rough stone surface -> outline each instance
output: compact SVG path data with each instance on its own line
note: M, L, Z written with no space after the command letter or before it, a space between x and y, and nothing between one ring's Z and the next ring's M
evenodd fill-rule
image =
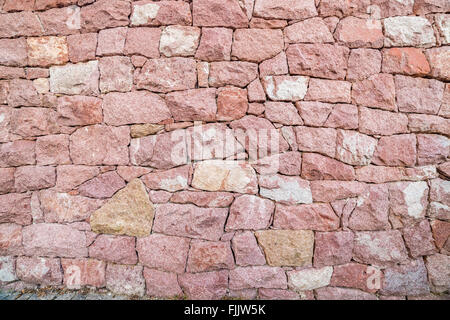
M311 264L314 243L313 232L305 230L267 230L263 231L257 231L256 234L258 241L265 253L267 262L270 266L303 266Z
M153 205L149 200L145 187L141 181L137 179L132 181L124 188L118 192L104 205L99 209L93 213L90 220L91 226L94 232L120 235L141 236L145 236L149 234L151 230L153 221L154 211Z

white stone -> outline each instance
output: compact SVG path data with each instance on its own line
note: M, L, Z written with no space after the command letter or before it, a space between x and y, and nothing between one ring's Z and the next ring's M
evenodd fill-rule
M0 257L0 283L3 282L9 282L17 280L14 269L15 269L14 265L14 261L13 257L7 256L2 256L4 257Z
M407 187L403 190L405 202L407 206L408 214L410 216L417 219L422 217L425 210L421 201L426 192L428 194L428 185L424 180L419 182L415 182L409 183Z
M52 93L68 94L73 95L79 94L86 95L98 94L98 82L99 76L98 61L90 61L86 63L71 64L67 64L63 66L54 66L50 68L50 89Z
M167 26L163 31L161 35L160 44L160 52L167 57L178 56L194 56L199 43L200 33L200 29L196 27L182 26Z
M436 44L436 40L432 26L426 18L413 16L404 16L400 17L392 17L384 19L385 35L385 47L398 46L414 46L429 47Z
M147 3L149 4L138 5L134 5L133 13L131 16L131 24L136 26L137 25L143 25L147 24L149 19L154 19L157 15L160 7L158 4L154 3Z
M272 176L260 176L260 195L262 196L279 202L291 204L310 204L313 202L311 190L308 181L295 177L274 175ZM277 187L270 188L267 186L276 186ZM302 185L299 184L301 180Z
M436 25L442 38L442 44L450 44L450 14L440 14L435 16L435 19Z
M293 271L288 273L289 280L289 284L296 290L302 291L313 290L322 287L324 287L330 284L331 278L333 272L333 268L329 266L318 269L314 268L306 269L298 271Z
M306 95L308 86L309 78L301 76L294 76L290 77L284 76L279 77L277 76L266 76L264 79L265 88L267 94L271 100L288 101L295 101L302 100Z
M339 136L342 136L341 144L338 137L337 150L337 158L343 162L353 165L366 165L370 164L371 160L376 148L377 144L377 140L369 136L353 131L344 131L342 129L339 134Z

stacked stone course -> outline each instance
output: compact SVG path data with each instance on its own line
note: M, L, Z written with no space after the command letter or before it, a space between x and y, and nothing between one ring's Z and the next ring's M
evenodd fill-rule
M448 299L450 287L450 8L449 0L163 0L0 0L0 290L46 287L106 289L118 294L166 298L211 299L233 298L262 299Z

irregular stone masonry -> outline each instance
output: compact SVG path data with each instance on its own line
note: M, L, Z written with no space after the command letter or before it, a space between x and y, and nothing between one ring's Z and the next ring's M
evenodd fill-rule
M124 296L201 299L243 298L256 299L448 299L450 278L450 1L446 0L284 0L140 0L0 0L0 289L6 291L44 287L105 290Z

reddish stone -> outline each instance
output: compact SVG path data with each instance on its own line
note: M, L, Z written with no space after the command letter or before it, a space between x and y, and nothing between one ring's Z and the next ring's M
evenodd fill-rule
M345 103L351 103L351 84L350 82L330 80L316 79L310 79L309 84L307 95L305 96L305 100L321 101L324 102L336 103L340 102Z
M201 273L187 273L181 274L178 278L179 284L189 299L194 300L215 300L222 299L226 295L228 287L228 271L222 270L224 271L217 271Z
M315 202L331 202L337 200L348 198L355 197L361 194L366 188L365 184L355 181L340 181L324 180L322 181L311 181L311 191Z
M247 94L247 90L233 87L227 87L218 90L217 105L217 119L227 121L234 120L242 118L246 114L248 107Z
M215 241L219 240L223 233L225 221L228 213L228 209L216 208L199 208L192 205L164 204L157 207L156 211L154 224L153 228L154 232L158 232L170 235L174 235L195 238L199 238L207 240Z
M428 272L429 279L433 287L433 291L439 293L445 292L450 286L450 273L448 269L448 266L450 262L450 256L446 255L439 254L435 254L426 258L426 265Z
M288 73L288 68L286 55L284 51L283 51L279 53L279 54L272 58L264 61L260 63L259 67L260 75L261 78L270 75L284 75Z
M253 166L258 173L264 175L272 175L278 173L285 175L294 176L299 176L301 173L301 167L302 159L301 153L294 151L290 152L286 152L279 154L277 154L267 157L261 159L255 164Z
M232 49L232 56L233 56L242 61L259 62L272 58L282 51L284 46L283 35L282 30L270 29L239 29L234 32L234 39Z
M74 63L82 62L95 59L97 44L97 33L88 33L86 34L77 34L71 35L67 37L68 52L70 61Z
M449 187L450 183L446 180L440 179L433 179L435 180L431 180L430 185L431 184L430 196L429 196L431 201L435 201L440 202L447 205L450 205L450 194Z
M204 88L206 89L195 89L184 91L179 91L167 94L166 99L167 105L175 121L211 121L215 120L217 108L216 101L216 90L214 89Z
M369 185L367 189L362 194L358 196L357 204L349 219L348 227L353 230L377 230L390 229L389 218L389 194L387 185Z
M434 133L446 135L450 135L450 119L446 119L441 117L432 115L416 114L408 114L408 120L409 118L408 127L411 132Z
M93 178L99 174L99 168L91 166L73 165L68 165L66 166L57 166L57 181L56 186L57 190L64 192L68 192L80 185L84 182L89 180Z
M315 152L323 154L330 157L334 157L336 152L336 138L337 134L336 130L328 128L313 128L300 126L295 128L298 146L300 151Z
M335 104L324 124L325 127L339 128L344 129L358 129L358 109L356 106L348 104Z
M9 82L9 94L7 99L8 101L8 105L12 107L33 106L40 106L41 102L40 98L31 80L18 79L14 79ZM48 114L49 112L45 112Z
M266 99L266 95L263 87L259 79L255 79L254 81L249 84L247 88L248 94L248 101L251 102L264 102ZM260 104L250 104L246 113L258 115L263 113L265 111L254 110L251 108Z
M408 264L387 268L384 272L383 284L382 285L381 294L386 295L421 295L429 293L429 285L427 277L427 270L422 259L409 261Z
M80 289L80 287L84 286L103 287L105 284L105 278L106 264L105 262L92 259L61 259L61 265L63 269L64 275L63 281L66 287L70 289Z
M182 191L173 194L170 199L171 202L183 204L190 203L194 204L200 207L227 207L231 204L234 199L233 193L221 192L204 192L186 191Z
M128 18L131 12L131 7L129 2L120 0L100 0L92 4L81 8L81 26L84 31L92 32L103 29L128 25L129 21Z
M410 112L430 114L437 114L439 110L442 100L444 88L444 83L431 79L408 77L396 74L395 79L396 94L398 109L402 112Z
M427 50L427 56L431 66L431 75L436 78L444 80L450 80L450 72L448 66L450 62L450 52L447 47L442 47L438 48L434 48Z
M287 43L333 43L334 41L333 36L325 23L322 18L316 17L298 22L288 26L284 29L284 33Z
M58 193L51 190L44 190L39 193L39 203L45 222L52 223L63 223L81 221L85 220L96 210L104 203L100 200L92 199L76 195L72 195L65 193Z
M38 166L24 166L16 169L15 174L15 191L20 192L29 191L42 189L49 188L54 186L56 182L56 172L54 167Z
M32 11L34 8L34 0L24 0L20 1L10 0L5 0L3 6L2 10L7 12L14 11Z
M224 28L203 28L201 40L195 56L198 59L206 61L217 61L230 60L231 49L232 43L232 30Z
M135 1L132 5L133 9L131 17L131 25L149 25L153 26L164 25L192 25L192 17L189 3L182 1L158 1L158 4L153 1Z
M236 61L223 61L221 62L212 62L210 65L209 81L209 85L213 87L220 87L224 86L229 85L240 87L244 87L257 78L258 74L258 65L253 63L248 62Z
M23 228L23 243L26 255L37 255L53 257L57 256L70 258L77 257L83 257L87 256L86 239L85 233L74 229L66 225L41 223L28 226Z
M185 133L181 131L172 131L172 132L148 136L141 138L131 140L130 153L131 162L133 165L150 166L161 169L167 169L186 164L187 160L186 139Z
M0 78L7 79L24 78L26 77L24 68L18 67L14 67L0 66L0 74L1 74ZM8 82L4 81L0 86L5 86L0 91L3 91L0 96L1 97L0 99L1 103L7 103L6 99L7 97L6 87L7 87Z
M74 126L101 123L103 118L102 111L102 100L98 98L85 96L64 96L59 98L58 99L57 109L58 117L58 124L66 126Z
M254 15L258 17L267 18L293 20L299 19L301 20L318 15L315 7L315 2L312 0L308 0L299 2L290 0L290 1L277 2L276 0L257 0L254 9Z
M303 122L296 109L292 103L276 102L265 102L265 115L267 119L274 123L278 123L286 125L302 125Z
M57 115L55 111L49 108L15 108L11 116L11 131L15 133L24 137L28 137L51 134L59 132L59 127L56 122Z
M152 171L152 169L143 167L129 166L118 166L117 168L117 172L124 180L128 182L136 178L138 178Z
M283 289L287 289L287 281L285 273L283 269L278 267L260 266L252 266L250 267L238 267L230 271L230 279L229 283L230 289L234 290L238 290L250 288L262 288Z
M104 57L99 60L100 79L99 86L101 93L107 93L113 91L125 92L130 91L133 85L133 67L131 63L130 58L122 56L116 56L114 57Z
M96 238L94 242L89 248L89 255L90 257L106 261L111 262L122 264L136 264L138 260L135 249L135 238L131 237L122 236L106 235L101 234Z
M37 284L44 286L55 285L61 285L63 277L61 270L59 258L53 258L25 257L18 257L16 261L16 269L17 277L25 282Z
M287 26L287 21L283 20L273 19L269 20L261 18L256 17L252 17L251 21L250 22L250 28L272 29L274 29L283 28Z
M359 131L363 133L374 135L384 135L388 136L396 134L404 133L408 133L408 117L404 114L391 112L380 110L361 107L359 115Z
M103 199L112 197L117 191L125 187L125 183L123 179L114 171L110 171L102 174L98 176L93 179L86 182L79 186L78 190L81 195L89 197Z
M128 55L135 54L144 56L150 58L159 58L159 43L161 35L161 30L157 28L131 28L127 30L124 53ZM146 39L146 41L142 41L142 39Z
M396 73L408 75L425 75L430 73L430 66L425 55L424 55L422 50L417 48L393 48L389 49L383 50L383 62L382 69L384 73Z
M26 39L22 38L17 39L0 39L0 64L8 66L23 66L27 65L27 58L28 60L27 51L27 44ZM1 15L0 20L1 21L1 17L5 17L7 15ZM0 31L1 34L1 28Z
M156 92L164 92L164 93L177 90L194 89L197 81L196 65L195 60L189 58L175 57L173 58L151 59L147 61L137 76L135 76L135 82L138 89L145 89Z
M421 256L425 256L432 255L436 250L434 243L432 234L430 224L428 220L424 220L419 223L413 226L409 227L403 229L403 235L406 244L412 257L416 258Z
M382 59L381 54L378 50L368 49L355 49L351 51L348 62L347 80L362 80L379 73L381 69ZM388 72L383 70L383 72L389 73Z
M404 134L402 135L398 135L386 137L382 137L379 141L375 152L373 157L372 162L377 165L398 166L414 166L416 162L416 139L415 135L409 134Z
M245 231L241 233L238 233L233 237L231 242L235 259L236 259L236 265L243 266L262 265L266 264L265 257L261 249L258 245L256 239L254 235L251 231Z
M142 180L148 188L156 190L160 189L168 191L173 192L185 189L188 187L188 182L190 181L191 171L190 172L191 166L182 166L176 168L165 171L155 172L150 173L142 177Z
M80 15L80 9L74 5L69 7L61 8L56 8L45 11L42 11L37 13L45 35L69 35L73 34L78 33L82 23Z
M43 31L44 31L38 17L35 13L24 11L26 12L21 12L4 14L0 15L0 38L9 38L21 36L37 36L42 35Z
M41 165L58 164L70 164L71 161L69 155L69 136L65 135L50 135L46 136L40 137L36 140L36 156L37 164Z
M327 44L296 44L294 45L290 45L286 51L290 73L337 80L343 80L345 77L347 69L347 62L349 53L349 49L345 47Z
M15 223L23 225L30 224L31 222L31 199L30 195L24 194L12 193L8 193L10 194L0 195L1 202L0 203L0 223Z
M389 74L376 74L365 80L357 81L352 87L352 99L355 104L392 111L396 111L395 98L395 90L394 77Z
M176 274L147 268L145 266L143 273L146 283L146 294L152 297L172 298L177 297L182 297L183 293L179 285Z
M421 15L437 12L445 12L449 10L450 8L448 3L444 0L416 0L414 4L414 13Z
M230 243L221 241L214 242L199 240L193 240L190 245L186 271L189 272L201 272L218 270L223 269L232 269L234 266L234 261L233 254L231 250Z
M357 232L355 235L353 254L353 258L355 261L380 266L388 266L397 263L404 262L408 257L400 231L396 230L390 231L375 231Z
M143 276L143 266L131 266L111 264L109 263L106 269L106 288L111 291L117 294L130 295L143 296L145 292L145 280Z
M198 26L213 27L218 26L222 27L245 28L248 26L248 19L247 17L236 0L195 0L193 4L193 25Z
M324 288L320 288L316 290L316 299L319 300L376 300L378 299L376 295L355 289L345 288L326 287Z
M446 137L441 135L427 134L417 134L417 153L418 157L417 161L418 165L425 165L434 164L438 163L443 162L447 159L450 153L450 140Z
M120 55L124 53L125 42L127 36L128 28L124 27L119 27L117 28L101 30L98 34L98 42L96 51L96 55L100 56L105 55ZM134 30L133 28L129 30Z
M450 241L448 241L448 240L450 236L450 222L447 222L439 220L435 220L431 221L431 226L433 234L433 237L435 241L436 247L440 250L443 248L448 251L450 251Z
M128 146L130 142L130 137L129 128L125 127L112 127L101 125L96 125L79 129L72 134L70 138L70 153L72 161L76 164L81 164L94 165L98 164L109 165L124 165L128 164Z
M8 221L1 221L0 228L0 256L9 255L15 255L22 254L23 250L22 241L22 227L19 225L6 223L2 223Z
M276 207L273 224L275 228L280 229L303 230L331 231L339 228L339 217L334 212L329 204L323 204L317 203L315 204L309 204L292 206L278 205Z
M144 238L138 238L136 248L141 263L150 268L161 269L168 272L183 273L185 269L190 243L190 240L185 238L169 236L158 234L153 234Z
M0 194L10 193L14 191L14 178L15 168L0 168Z
M358 289L372 293L380 289L381 283L381 278L382 274L381 271L374 267L356 263L352 262L347 264L336 266L334 268L333 273L330 284L331 286L340 287L353 288Z
M121 125L137 123L159 123L172 118L171 113L164 100L156 94L144 91L134 91L136 92L120 93L110 93L104 96L102 108L103 106L104 122L110 125Z
M0 145L0 167L5 167L26 165L35 164L35 142L26 140L19 140L13 142L5 143Z
M383 32L381 23L379 20L367 19L362 19L355 17L346 17L339 22L335 32L335 36L338 42L351 48L364 47L380 48L383 46L384 40Z
M318 7L320 16L336 16L340 18L344 16L353 15L357 15L361 13L366 13L368 5L371 3L367 0L357 1L351 0L352 1L342 0L322 0Z
M329 117L334 107L332 104L324 103L320 102L302 101L298 101L300 102L296 102L296 106L303 120L305 125L310 126L318 127L323 126Z
M226 230L250 229L253 230L265 229L269 226L274 208L274 204L269 200L263 199L250 195L244 195L235 199L230 208L230 214L227 221Z
M161 203L168 203L172 195L172 193L165 191L158 191L150 190L149 193L150 202L158 204Z

